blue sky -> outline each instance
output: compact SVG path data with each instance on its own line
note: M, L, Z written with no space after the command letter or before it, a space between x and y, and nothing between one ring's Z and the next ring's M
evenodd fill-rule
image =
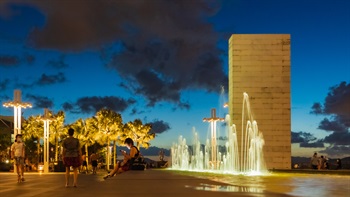
M220 107L220 86L225 84L227 73L227 40L232 33L284 33L291 34L291 64L292 132L305 132L317 138L308 144L320 140L338 131L318 129L320 122L325 118L336 117L336 113L323 112L318 115L311 114L313 103L318 102L324 105L330 87L337 86L344 80L349 85L350 61L350 2L346 0L325 1L277 0L228 0L208 5L202 1L179 2L154 1L136 4L122 2L106 6L104 1L97 6L92 2L81 4L84 9L79 9L80 0L68 5L55 1L52 5L44 3L17 1L13 3L6 1L0 2L0 98L2 102L12 99L13 90L17 88L22 89L24 100L50 107L54 111L65 109L68 124L79 118L91 117L96 106L96 99L105 104L112 101L120 104L114 108L122 114L124 122L139 118L146 122L160 121L171 128L158 134L152 145L167 148L181 135L190 139L192 135L192 128L195 127L203 138L207 135L208 125L202 122L202 118L209 116L211 107L217 108L221 116L228 112ZM314 151L324 150L330 146L343 150L339 152L323 152L336 156L346 156L350 149L349 144L325 143L325 147L300 148L297 141L293 145L293 155L309 156ZM24 110L24 116L43 114L43 108L35 108ZM0 115L12 115L12 110L0 107ZM203 55L209 58L204 61L199 61ZM348 126L344 136L350 136ZM344 112L350 111L346 105ZM345 91L350 91L347 84ZM306 137L297 133L298 137Z

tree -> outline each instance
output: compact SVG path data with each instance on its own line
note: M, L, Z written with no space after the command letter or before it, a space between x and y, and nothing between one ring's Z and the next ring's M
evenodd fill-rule
M121 133L123 124L122 123L122 118L120 114L112 110L108 109L101 109L101 110L97 112L95 117L93 117L92 127L93 127L99 132L96 136L96 140L101 144L105 144L107 141L107 152L106 156L107 164L107 170L109 170L109 152L108 148L111 140L113 141L114 155L114 163L115 165L116 155L116 141Z
M125 124L124 126L124 130L123 134L120 139L125 139L128 137L130 137L135 142L138 149L141 147L139 146L145 147L143 148L148 148L150 145L149 141L155 138L155 133L149 133L152 127L151 128L151 124L143 124L141 120L140 119L136 119L133 121L131 121Z
M10 145L11 147L11 134L0 134L0 161L2 161L2 158L3 156L8 157L9 151L8 152Z
M94 126L94 120L93 118L89 118L84 121L83 119L79 119L74 123L70 126L75 130L76 136L79 139L80 145L85 147L85 154L88 159L88 147L94 144L97 131Z
M44 126L43 121L40 120L40 116L30 116L28 119L23 122L23 128L22 132L23 140L29 140L32 138L36 138L37 140L37 163L39 163L40 145L40 139L43 138L44 132Z
M50 134L50 142L53 144L55 144L55 161L58 161L58 152L59 143L62 138L66 133L66 129L64 126L65 117L65 113L63 111L59 111L55 114L53 114L50 110L50 115L52 116L52 120L50 123L50 128L49 126Z

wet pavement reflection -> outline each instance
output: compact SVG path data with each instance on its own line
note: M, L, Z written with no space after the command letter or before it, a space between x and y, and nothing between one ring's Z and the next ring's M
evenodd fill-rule
M218 174L204 173L188 172L190 176L194 176L199 178L208 179L224 183L223 185L213 185L203 184L191 188L198 190L202 190L220 192L236 192L249 194L249 196L277 196L290 196L311 197L309 196L326 197L350 197L350 176L346 175L313 174L303 174L281 173L271 173L267 175L257 176L232 175L226 174Z

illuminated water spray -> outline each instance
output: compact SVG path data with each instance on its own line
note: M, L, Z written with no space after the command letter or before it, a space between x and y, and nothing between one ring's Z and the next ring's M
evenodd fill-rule
M250 108L249 97L247 93L243 93L242 122L242 127L240 135L240 143L238 143L238 134L235 125L230 123L230 116L226 115L225 119L217 117L215 108L211 110L211 117L202 120L210 123L210 130L211 132L210 139L207 139L205 145L201 145L197 131L193 131L194 135L192 146L187 146L186 139L180 136L177 143L174 144L171 149L172 159L172 168L179 170L211 171L225 173L235 173L254 174L259 173L265 170L265 166L263 158L263 151L264 141L262 133L259 132L257 123L253 118ZM226 132L227 140L219 152L219 146L217 143L217 127L216 123L219 121L221 122L226 121Z

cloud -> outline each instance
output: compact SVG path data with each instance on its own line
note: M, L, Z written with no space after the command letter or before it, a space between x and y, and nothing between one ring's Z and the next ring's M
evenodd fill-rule
M122 112L130 106L137 102L135 100L130 98L128 100L121 98L113 96L97 97L99 96L93 96L91 97L83 97L79 98L76 102L73 103L69 102L64 102L62 106L65 111L69 111L73 113L95 113L101 109L106 108L119 112Z
M299 147L310 148L319 148L324 147L324 143L323 140L319 139L316 138L313 134L306 132L301 131L297 132L293 132L292 130L291 135L291 143L299 143Z
M325 146L322 140L319 140L315 142L301 142L299 145L299 147L310 148L321 148L325 147Z
M328 136L325 137L323 141L327 143L333 144L336 145L349 145L350 143L350 133L348 132L334 132Z
M2 94L4 95L0 95L0 99L3 100L10 100L11 99L8 95Z
M293 132L292 130L291 135L291 143L305 143L305 142L307 143L311 141L313 141L317 139L313 134L301 131L297 132Z
M52 68L61 69L66 68L69 66L67 65L69 64L65 63L64 58L63 54L62 56L61 54L57 60L50 60L47 62L47 66L54 67Z
M0 91L5 91L7 89L8 85L10 82L10 80L9 79L5 79L1 81L0 82Z
M52 108L54 105L53 101L47 97L43 96L34 95L30 94L26 94L26 98L32 101L33 101L33 108L37 109L44 108Z
M332 133L324 138L323 141L324 143L328 143L335 147L339 147L336 145L348 145L350 141L350 134L349 130L350 126L350 83L342 82L337 85L330 88L328 93L323 104L319 103L314 103L311 110L311 113L324 115L329 116L323 119L319 124L318 129L324 130Z
M169 125L169 123L165 122L162 120L153 120L155 121L149 123L152 125L152 128L151 132L153 133L160 134L172 128Z
M35 60L35 56L28 54L24 54L23 56L11 55L0 55L0 67L13 67L18 66L22 63L31 64L33 64Z
M315 103L312 107L312 109L311 113L317 114L330 115L336 116L337 121L340 121L340 123L345 125L346 127L350 127L350 101L349 103L350 97L350 83L342 82L340 84L329 88L329 92L324 101L323 106L319 103Z
M41 86L46 85L50 85L58 83L62 83L66 81L66 79L64 73L60 72L57 74L50 75L44 74L41 75L41 76L36 83L36 84Z
M328 147L324 150L319 151L320 153L324 153L328 155L330 157L341 158L345 156L349 156L350 154L350 145L343 145L345 146L337 145L333 145Z
M56 84L61 83L63 83L67 81L64 73L60 72L59 73L50 75L43 73L38 79L31 83L19 83L16 85L22 88L31 88L35 86L43 86Z
M30 65L34 63L36 58L35 57L34 55L29 54L25 54L23 58L23 61L27 63L27 64L31 64Z
M203 90L211 92L219 92L222 85L227 87L228 77L224 72L221 57L225 53L216 46L222 35L215 30L209 19L220 9L220 1L210 0L203 0L189 1L185 0L169 1L160 0L148 1L135 1L123 0L115 1L103 0L99 1L87 0L75 0L73 1L30 1L20 1L37 8L46 16L45 25L41 27L34 27L28 38L28 43L38 49L52 49L64 52L78 52L88 50L101 50L101 57L107 66L117 71L134 93L144 96L148 101L148 105L152 106L163 101L172 103L182 109L188 109L190 105L182 100L182 90Z
M10 55L0 55L0 67L9 67L18 66L20 63L20 58L18 56Z
M329 120L328 118L324 118L319 124L318 129L321 129L327 131L333 131L339 133L337 132L343 133L348 131L348 127L345 126L341 121L336 118L338 117L333 117L333 120Z

